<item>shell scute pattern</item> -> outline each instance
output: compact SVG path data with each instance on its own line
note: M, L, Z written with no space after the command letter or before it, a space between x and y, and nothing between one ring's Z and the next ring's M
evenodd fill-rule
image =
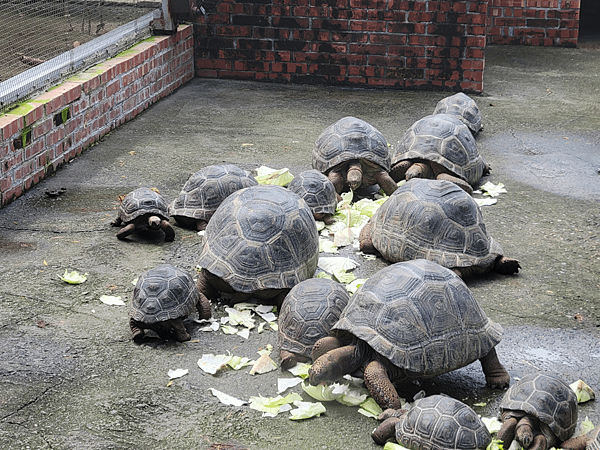
M278 345L283 349L310 358L314 343L321 338L326 336L337 321L342 311L348 303L350 297L344 286L329 279L312 278L297 284L288 294L282 304L279 319Z
M163 219L168 220L168 205L164 198L157 192L149 188L143 187L130 192L119 205L118 215L121 220L126 223L130 222L143 215L150 214L159 216Z
M400 420L396 425L396 439L401 445L414 450L424 450L471 449L486 448L491 441L491 436L485 425L474 411L467 405L450 397L439 395L433 395L416 401L414 406Z
M574 432L578 416L576 395L566 383L557 377L538 373L526 375L508 389L500 406L501 411L523 411L538 418L550 428L560 441L568 439Z
M487 232L480 209L474 200L464 191L453 183L441 180L412 179L397 189L372 217L370 235L374 246L387 261L394 262L423 258L428 259L448 268L473 266L488 267L492 265L497 257L503 254L502 248Z
M446 97L438 102L433 114L447 114L456 116L475 134L482 129L482 116L475 100L463 93L458 93L451 96Z
M395 154L392 159L392 166L401 161L418 159L436 162L454 174L470 184L476 183L489 169L487 165L479 153L476 142L467 126L454 116L446 114L437 114L424 117L413 124L399 141Z
M199 265L226 281L235 291L250 293L258 290L291 288L299 282L312 277L316 270L318 259L318 234L315 221L308 205L297 195L280 186L263 186L259 185L239 190L228 197L216 211L206 228L205 243L199 259Z
M302 172L292 180L288 186L289 190L297 194L306 201L308 205L312 210L314 214L334 214L336 210L337 202L335 187L328 178L316 169L313 169Z
M450 270L427 260L416 260L405 263L396 263L378 272L365 282L350 301L333 330L345 330L366 342L374 350L408 373L423 377L434 376L462 367L486 355L502 339L503 329L487 317L463 281Z
M194 219L209 220L223 200L236 191L243 188L259 184L250 173L232 164L206 166L189 177L178 196L171 204L169 210L171 215L189 217Z
M360 119L350 116L341 119L325 129L316 141L313 150L312 167L323 173L340 164L355 159L364 159L383 167L386 171L390 171L390 157L387 142L382 134L375 127Z
M130 317L139 322L150 324L188 316L194 311L199 298L199 294L194 281L188 273L169 264L164 264L151 269L140 276L135 286L130 312Z

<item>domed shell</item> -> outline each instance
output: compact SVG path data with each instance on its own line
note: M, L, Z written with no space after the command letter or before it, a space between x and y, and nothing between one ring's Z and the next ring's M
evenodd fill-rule
M474 135L482 129L482 120L481 113L475 101L467 95L461 92L444 98L438 102L433 114L447 114L455 116L465 124L471 131Z
M473 198L454 183L443 180L432 180L415 178L400 186L381 206L372 217L370 232L373 245L381 254L383 258L391 262L405 261L422 258L430 260L448 268L477 266L483 268L491 267L499 255L503 255L503 249L488 233L479 207Z
M206 166L192 175L185 183L179 195L170 205L170 215L175 216L181 216L208 221L223 200L237 190L259 184L250 173L232 164Z
M594 430L590 432L590 436L591 440L587 443L586 450L600 450L600 427L597 426Z
M164 264L151 269L140 276L135 286L129 316L139 322L150 324L185 317L194 312L196 304L199 300L199 292L191 275L184 271L169 264Z
M364 159L380 166L386 171L390 171L390 157L387 142L382 134L375 127L360 119L350 116L341 119L326 128L318 138L313 148L312 163L313 168L323 173L340 164L355 159Z
M540 373L534 373L523 377L509 388L500 405L501 412L507 411L523 411L538 418L549 427L559 440L563 441L571 437L577 424L578 413L576 395L566 383L556 376Z
M159 216L163 219L168 220L168 205L164 198L157 192L149 188L143 187L130 192L122 201L119 206L118 214L123 222L130 222L142 215L151 214Z
M345 287L339 283L328 279L318 278L311 278L296 285L288 294L282 304L279 317L278 345L284 350L310 358L314 343L321 338L327 336L333 325L337 322L342 311L348 303L350 297Z
M317 170L313 169L301 173L292 180L288 186L288 190L295 193L304 199L313 212L313 214L335 214L337 203L337 197L333 183L327 177Z
M500 342L503 332L502 327L489 319L466 285L454 272L430 261L420 260L393 264L379 271L368 279L352 297L337 323L332 330L349 332L366 343L374 350L385 357L393 364L416 377L436 376L465 366L489 353Z
M237 292L250 293L261 290L291 288L303 280L313 277L317 267L319 247L316 223L311 211L306 202L297 195L280 186L268 185L258 185L237 191L224 200L207 225L204 238L204 246L199 259L199 265L226 282Z
M395 427L396 439L400 445L413 450L446 450L450 449L465 450L473 450L485 448L490 444L492 438L486 426L474 410L467 405L450 397L442 395L432 395L416 401L413 407L402 417Z
M436 162L457 176L471 184L475 183L490 169L479 153L475 139L467 126L454 116L446 114L437 114L427 116L417 121L410 127L399 141L392 160L392 166L403 160L421 159Z

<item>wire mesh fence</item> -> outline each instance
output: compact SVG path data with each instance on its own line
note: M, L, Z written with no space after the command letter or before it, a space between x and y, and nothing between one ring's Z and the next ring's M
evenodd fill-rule
M0 74L0 82L4 81L57 56L107 33L160 7L162 0L119 0L0 0Z

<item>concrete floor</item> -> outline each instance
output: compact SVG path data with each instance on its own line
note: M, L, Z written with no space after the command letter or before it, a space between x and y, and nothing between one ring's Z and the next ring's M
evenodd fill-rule
M116 215L117 198L140 186L157 187L169 201L176 196L189 175L207 165L228 161L251 171L261 165L290 168L293 174L309 168L313 143L324 128L343 116L354 115L372 123L393 146L413 122L431 113L445 93L376 91L195 79L114 133L0 212L0 448L15 449L179 449L240 448L263 449L376 449L369 435L378 422L357 413L356 409L328 402L326 415L302 422L290 421L287 414L265 419L255 409L222 405L208 390L212 387L244 400L252 396L275 396L280 370L252 377L244 370L208 375L196 366L201 354L231 354L256 358L258 349L277 342L274 331L250 332L250 338L202 332L196 323L187 323L193 341L184 344L154 341L138 346L131 341L126 307L107 306L99 301L100 295L119 295L129 304L136 276L166 261L192 272L203 243L196 233L176 227L176 241L118 241L109 223ZM509 256L519 259L523 268L517 276L490 275L467 282L489 316L505 328L505 337L496 350L514 380L535 370L556 373L570 383L580 378L600 392L600 277L600 49L591 47L574 49L493 46L488 48L483 95L476 98L483 115L484 129L476 138L482 155L492 167L492 174L482 180L505 184L507 190L493 206L482 207L488 229ZM478 363L410 388L431 393L444 392L472 404L484 402L477 413L494 416L503 393L487 389ZM382 260L367 261L348 248L343 253L361 264L354 274L364 278L386 265ZM88 282L69 286L58 279L65 269L88 273ZM580 406L580 421L587 416L600 425L600 405L590 402ZM190 373L167 387L169 369L188 368ZM44 192L64 188L62 196L51 199ZM213 316L224 316L223 306L213 306Z

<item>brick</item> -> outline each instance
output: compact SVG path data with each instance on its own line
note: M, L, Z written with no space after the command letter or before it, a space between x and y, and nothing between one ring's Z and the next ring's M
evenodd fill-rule
M0 135L2 140L6 140L10 138L19 132L24 128L24 120L23 116L18 116L10 114L7 114L0 116Z

